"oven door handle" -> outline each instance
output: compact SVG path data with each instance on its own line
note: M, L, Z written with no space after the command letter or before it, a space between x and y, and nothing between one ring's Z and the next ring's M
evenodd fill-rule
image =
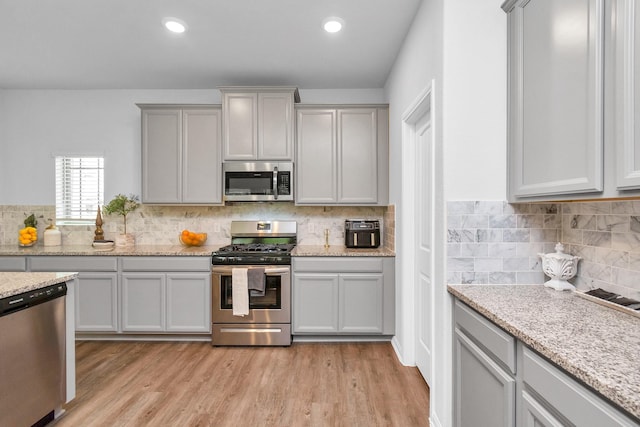
M265 268L265 275L279 275L283 274L290 273L290 267L279 267ZM236 268L232 266L217 266L212 268L212 273L217 274L231 274L233 268Z

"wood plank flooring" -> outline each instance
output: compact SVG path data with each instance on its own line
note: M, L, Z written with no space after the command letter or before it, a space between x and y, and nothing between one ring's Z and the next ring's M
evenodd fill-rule
M55 427L124 426L239 426L350 426L428 426L429 389L416 368L402 366L389 343L295 343L290 347L213 347L208 343L122 342L81 341L76 344L77 360L77 396L66 408L66 413L54 423Z

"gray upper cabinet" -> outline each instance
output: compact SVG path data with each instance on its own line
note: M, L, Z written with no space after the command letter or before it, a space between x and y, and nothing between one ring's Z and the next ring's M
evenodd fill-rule
M503 3L503 9L508 12L509 64L509 109L508 149L509 157L509 195L511 200L541 196L597 193L603 191L604 103L604 0L511 0Z
M508 13L509 63L508 197L510 201L546 201L634 197L640 195L640 88L638 68L640 49L640 13L634 0L507 0L502 7Z
M306 106L297 108L297 124L296 205L386 205L388 201L388 108L384 106L323 107Z
M223 106L223 136L224 160L287 160L292 161L294 157L294 102L300 101L297 89L293 87L221 87Z
M618 190L640 189L640 118L640 68L640 8L635 0L617 0L617 5L615 17L616 21L615 54L616 61L615 66L616 73L615 108L616 113L615 122L615 128L617 147L617 172L616 181Z
M139 104L142 111L142 202L160 204L222 204L221 153L222 115L220 106L201 106L155 105Z

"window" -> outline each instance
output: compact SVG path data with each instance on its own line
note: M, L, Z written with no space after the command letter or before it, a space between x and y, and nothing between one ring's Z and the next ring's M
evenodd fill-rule
M91 222L96 218L98 206L104 203L104 157L81 157L57 156L55 160L56 166L56 221L60 223L70 223L74 222L85 223Z

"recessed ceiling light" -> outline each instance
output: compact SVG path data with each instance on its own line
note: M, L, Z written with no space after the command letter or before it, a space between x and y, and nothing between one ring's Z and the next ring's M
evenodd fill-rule
M330 18L326 18L323 22L323 26L324 30L330 33L335 33L340 31L344 25L344 20L338 17L328 17Z
M171 18L164 18L163 21L163 25L170 31L176 33L184 33L186 30L186 25L182 20L175 18L169 17Z

